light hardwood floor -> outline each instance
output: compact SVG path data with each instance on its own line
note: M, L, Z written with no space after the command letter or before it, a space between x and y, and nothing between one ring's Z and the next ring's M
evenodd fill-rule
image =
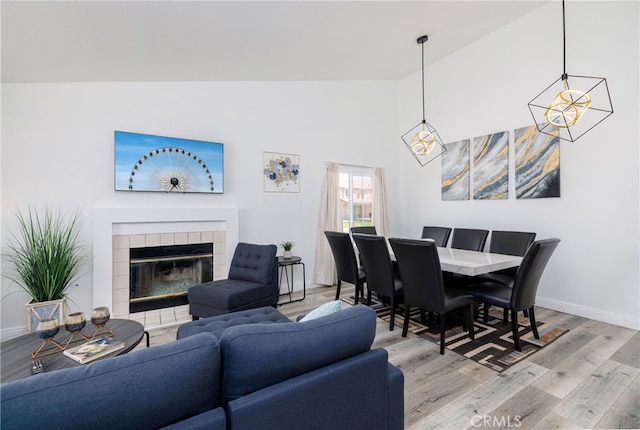
M405 429L466 429L489 428L546 429L640 428L640 332L537 307L536 319L571 330L552 344L500 374L448 350L441 356L437 345L409 333L406 338L401 338L401 330L389 331L388 324L379 319L374 347L385 348L389 354L389 361L401 369L405 377ZM278 306L278 310L292 319L318 306L335 298L335 288L319 287L308 290L305 301ZM174 340L176 327L150 329L152 346ZM346 288L341 295L352 294L353 289ZM287 301L286 295L280 301Z

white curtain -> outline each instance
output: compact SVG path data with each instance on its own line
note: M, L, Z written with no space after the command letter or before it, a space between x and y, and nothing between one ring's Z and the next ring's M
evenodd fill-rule
M377 234L380 236L385 236L388 229L388 222L385 184L384 175L384 169L377 167L373 169L373 200L372 215Z
M333 285L336 278L336 271L332 253L325 235L323 231L342 231L342 227L339 202L339 164L334 162L328 162L321 195L320 212L317 229L316 250L314 268L313 282L322 285Z

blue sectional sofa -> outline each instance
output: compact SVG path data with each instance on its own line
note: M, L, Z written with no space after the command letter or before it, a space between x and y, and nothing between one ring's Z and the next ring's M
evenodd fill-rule
M0 386L1 427L14 429L27 428L107 428L236 429L402 429L404 421L403 373L389 362L385 349L371 349L376 329L376 314L368 307L360 305L305 322L269 321L230 326L216 336L205 329L198 333L183 333L184 337L173 342L102 360L83 366L37 375Z

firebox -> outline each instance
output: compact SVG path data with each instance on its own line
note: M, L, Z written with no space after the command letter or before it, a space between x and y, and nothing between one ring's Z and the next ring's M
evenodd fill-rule
M130 313L140 312L188 304L187 293L189 287L213 280L213 243L196 244L145 247L143 248L130 248L130 278L129 309Z

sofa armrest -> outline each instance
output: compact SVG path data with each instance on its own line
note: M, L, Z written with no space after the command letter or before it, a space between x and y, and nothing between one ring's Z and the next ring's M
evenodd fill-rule
M228 430L259 430L279 430L284 428L312 430L359 428L371 430L386 430L390 413L395 417L402 416L404 411L388 411L389 405L397 407L403 402L389 401L388 354L384 349L375 349L346 359L284 381L239 398L228 403L227 408ZM398 394L395 388L393 393Z
M388 399L389 411L387 428L390 430L404 430L404 376L401 370L388 362L387 374L388 386Z
M220 361L218 340L210 334L203 333L174 342L134 351L124 355L107 358L82 366L48 372L0 385L1 429L71 428L80 425L85 428L116 429L130 428L143 429L157 428L215 408L218 403L218 392Z
M190 418L162 428L162 430L226 430L226 415L224 409L220 407L203 413L202 413Z

